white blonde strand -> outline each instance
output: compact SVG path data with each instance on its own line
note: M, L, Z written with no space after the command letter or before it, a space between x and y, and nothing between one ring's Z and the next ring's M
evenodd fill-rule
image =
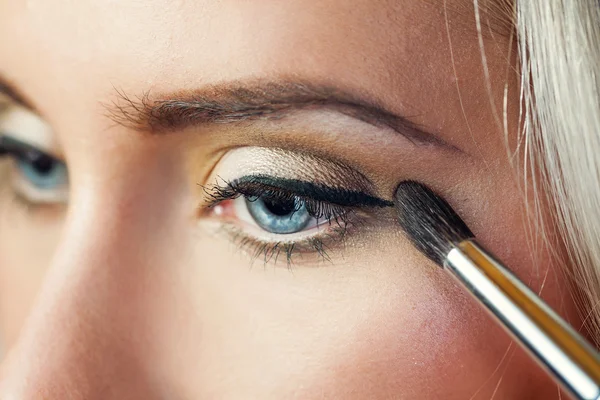
M541 202L548 201L555 206L559 232L567 249L567 255L573 267L573 277L588 309L589 317L584 323L596 344L600 344L600 308L595 306L600 300L600 90L598 78L600 70L600 6L597 1L583 0L524 1L516 3L516 25L520 50L524 123L523 128L526 139L525 165L539 173L540 180L532 173L528 174L533 192L537 214ZM542 192L549 198L542 199Z

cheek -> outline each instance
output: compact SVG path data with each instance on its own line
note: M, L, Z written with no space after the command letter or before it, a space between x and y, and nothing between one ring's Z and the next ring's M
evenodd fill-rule
M422 273L431 266L404 256L403 264L394 267L400 269L418 269L422 276L415 274L397 274L385 278L387 285L381 286L382 281L363 291L363 301L346 304L348 310L355 310L346 316L356 318L357 323L349 325L344 321L336 326L323 326L342 334L329 343L323 363L328 366L324 381L319 389L328 393L328 398L386 398L400 394L409 398L441 398L449 387L466 399L493 373L494 363L498 361L509 342L493 330L482 315L443 272ZM494 336L500 338L491 347L488 338ZM457 377L469 374L469 381L457 381Z
M338 335L329 342L320 343L322 358L319 365L324 366L311 388L313 398L315 393L326 393L325 398L394 398L399 395L408 398L450 398L473 398L490 399L496 394L499 398L534 398L542 393L555 394L555 387L524 353L514 347L509 338L474 301L460 289L444 271L427 276L397 279L389 278L390 287L373 287L373 291L362 293L367 300L346 305L350 312L334 326L323 320L323 330L334 332ZM398 267L423 268L422 262L409 263Z
M172 350L162 358L173 360L173 343L178 343L179 363L165 362L174 375L173 380L199 393L227 393L234 397L256 394L263 398L394 398L400 395L407 398L446 398L450 390L454 398L469 398L478 391L482 399L491 398L501 377L500 398L528 398L528 394L544 385L555 391L522 353L509 348L510 340L444 271L430 264L399 237L394 251L385 252L385 256L366 256L378 252L363 248L344 253L345 262L336 256L334 264L316 267L296 267L290 272L284 267L263 266L259 260L250 268L246 258L223 256L232 250L213 242L201 250L203 261L196 264L195 272L187 277L189 287L185 291L192 300L194 318L185 318L189 333L172 331L164 345ZM206 372L200 378L196 372L199 368Z
M321 279L313 281L313 288L319 288L310 298L321 302L298 302L287 312L296 317L281 324L288 327L294 326L298 336L294 342L280 343L280 349L303 345L306 357L297 364L305 363L304 383L300 386L307 389L305 398L389 398L401 395L407 398L447 398L450 392L453 398L489 399L495 395L499 398L550 398L556 395L556 388L528 356L513 344L508 336L476 302L446 272L427 261L401 237L396 236L393 245L386 240L354 254L348 252L344 258L350 261L333 272L335 279L326 278L328 273L323 269ZM297 325L300 317L306 318L307 325Z
M2 213L0 225L0 337L7 342L2 344L9 346L13 344L38 292L57 245L62 227L62 211L55 211L47 213L41 213L33 209L29 211L15 200L6 198L2 200Z

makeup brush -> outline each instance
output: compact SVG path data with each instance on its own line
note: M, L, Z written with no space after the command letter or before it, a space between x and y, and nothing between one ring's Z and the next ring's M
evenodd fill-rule
M395 203L400 224L413 244L426 256L454 276L497 320L550 374L558 382L578 400L600 400L600 358L596 350L512 273L488 252L475 242L472 232L446 201L422 184L412 181L401 182L395 194Z

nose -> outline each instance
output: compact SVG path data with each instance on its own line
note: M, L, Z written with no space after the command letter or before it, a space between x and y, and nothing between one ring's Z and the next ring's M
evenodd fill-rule
M150 371L157 371L154 367L152 335L148 318L153 304L149 300L156 286L149 270L154 269L147 249L157 248L147 241L152 239L145 233L153 230L144 222L143 213L126 207L110 213L99 211L109 206L105 204L78 213L70 218L55 257L51 263L38 298L17 342L10 351L0 370L0 400L39 400L152 399L156 398Z

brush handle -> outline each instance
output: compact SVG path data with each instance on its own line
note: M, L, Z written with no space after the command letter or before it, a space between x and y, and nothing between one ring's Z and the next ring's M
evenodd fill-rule
M577 399L584 400L600 400L600 358L596 350L513 274L473 241L464 241L450 251L444 262L444 267L452 273L502 324L565 389Z

